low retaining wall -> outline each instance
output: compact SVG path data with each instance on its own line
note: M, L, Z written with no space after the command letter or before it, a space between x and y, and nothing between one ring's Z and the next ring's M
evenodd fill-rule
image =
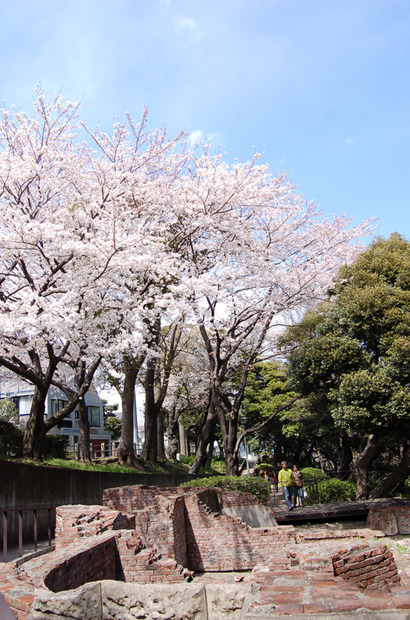
M43 620L50 617L69 617L73 609L77 610L77 617L83 620L108 620L114 618L160 618L167 620L178 618L190 618L198 620L214 620L218 618L238 618L241 611L250 592L250 584L176 584L171 586L157 585L124 584L113 581L102 581L98 583L88 584L77 590L59 595L51 599L47 592L40 593L33 602L30 620Z
M367 588L373 590L385 590L390 591L390 589L400 584L400 580L395 562L391 551L387 549L386 545L379 545L378 547L360 552L340 552L334 555L332 559L333 560L334 574L342 577L347 581L354 583L361 588Z
M367 522L368 527L383 531L388 536L393 536L399 534L410 534L410 500L399 500L395 499L390 501L387 505L377 506L372 506L369 511Z

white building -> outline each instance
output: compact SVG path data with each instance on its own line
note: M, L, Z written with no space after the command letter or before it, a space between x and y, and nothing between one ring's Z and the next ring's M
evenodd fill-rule
M85 403L87 408L90 425L90 440L93 447L94 456L100 456L103 443L106 454L110 454L111 444L110 434L104 430L103 404L95 389L92 386L85 396ZM14 378L0 378L0 399L10 399L17 405L20 427L24 428L29 416L35 388L29 384ZM76 409L49 432L51 433L65 435L69 437L68 451L75 451L79 440L78 410ZM68 400L64 393L54 387L50 387L45 404L45 420L53 415L67 404Z

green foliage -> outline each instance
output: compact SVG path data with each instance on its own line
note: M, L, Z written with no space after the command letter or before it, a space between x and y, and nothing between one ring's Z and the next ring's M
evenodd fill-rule
M276 362L260 362L255 364L248 376L244 399L242 405L242 413L246 418L243 425L247 428L256 426L278 409L291 401L297 394L292 390L289 383L288 372L286 365ZM277 414L268 424L248 438L248 444L254 452L259 453L263 450L275 447L275 457L280 459L286 455L292 454L299 439L299 423L302 412L298 401L289 408ZM267 461L270 457L264 456L262 460Z
M318 484L318 503L334 503L346 501L354 501L356 494L356 484L346 481L342 481L336 478L332 478L325 480L321 480Z
M383 450L402 445L410 433L410 243L395 233L388 240L378 239L350 265L340 270L334 290L329 291L329 299L307 314L299 324L288 329L281 343L290 349L289 366L293 387L305 396L305 405L309 415L306 428L309 439L315 438L315 448L337 463L337 450L342 444L362 454L369 435L373 436Z
M92 464L88 464L75 460L70 460L55 458L45 458L44 461L49 465L70 469L82 470L87 471L97 471L117 473L134 473L137 471L133 468L125 467L114 464L110 465Z
M47 434L44 440L42 447L42 453L43 457L64 458L69 441L69 435L61 435Z
M274 466L270 463L263 462L263 463L258 464L255 469L255 470L258 474L261 473L265 473L272 474L275 470Z
M17 424L19 420L18 410L16 404L12 401L8 399L0 399L0 420L12 423L13 424Z
M310 479L316 479L320 478L327 477L327 475L323 473L321 469L312 467L305 467L300 470L305 480Z
M210 473L213 474L224 474L226 470L226 464L224 460L220 459L212 459L210 468L201 467L199 471L200 474ZM195 455L180 455L180 462L187 465L192 466L195 460Z
M223 489L250 493L256 497L261 503L266 504L271 492L270 484L262 478L253 477L217 476L211 476L213 477L199 478L182 484L179 486L188 488L199 487L214 487Z
M402 495L405 497L410 497L410 476L409 476L404 483L403 487L403 491Z
M0 454L4 456L10 456L17 457L21 456L23 445L23 434L21 430L8 421L0 420Z
M114 415L110 415L104 418L104 429L109 432L112 440L118 439L121 435L122 421Z
M213 459L211 463L211 469L216 472L223 474L226 472L226 464L224 460L222 459Z
M180 455L180 462L186 464L190 466L194 463L195 457L195 455Z

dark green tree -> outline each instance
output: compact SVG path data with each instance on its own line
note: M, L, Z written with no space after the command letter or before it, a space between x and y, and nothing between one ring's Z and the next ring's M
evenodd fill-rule
M349 266L340 271L334 289L329 292L329 299L304 317L300 324L288 330L284 342L293 349L289 356L291 373L295 387L306 397L307 406L318 423L318 428L327 428L328 437L333 438L348 452L353 449L356 455L354 467L358 487L357 498L366 498L369 491L369 475L378 458L383 455L387 462L384 479L377 480L372 497L392 493L405 480L409 472L410 390L410 244L397 233L386 240L379 238Z
M118 404L110 405L107 404L106 401L103 401L104 407L104 429L109 432L112 440L118 439L121 435L122 427L122 420L115 415L118 410Z
M255 363L249 374L242 406L242 417L241 421L243 429L258 427L256 431L248 435L247 440L252 449L259 454L265 451L270 454L270 458L278 462L285 458L293 462L298 462L305 447L303 435L303 411L299 401L293 402L297 394L290 389L288 372L285 364L273 361ZM291 406L281 409L291 401ZM279 408L281 411L272 416Z

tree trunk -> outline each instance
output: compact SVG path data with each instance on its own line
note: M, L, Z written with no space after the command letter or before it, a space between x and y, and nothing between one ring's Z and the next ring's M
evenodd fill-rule
M226 474L228 476L238 476L238 456L230 448L225 446L225 452Z
M214 433L212 430L208 445L207 456L205 465L206 469L210 469L212 465L212 462L214 450Z
M237 448L237 436L238 420L232 411L228 423L228 432L224 439L224 445L226 468L226 476L237 476L239 469L239 452Z
M397 467L387 476L383 479L375 489L371 492L370 496L372 499L377 498L387 497L394 493L395 490L406 480L410 473L410 451L408 446L405 446L402 457Z
M179 450L180 454L184 456L188 456L188 448L187 435L185 429L180 421L178 420L179 442Z
M356 500L367 499L368 495L368 478L370 469L373 463L382 451L378 438L372 434L368 436L365 448L356 460L355 464L355 468L357 480L357 485Z
M121 464L135 467L138 462L135 454L134 441L134 412L135 390L135 384L139 369L133 362L126 360L124 363L124 385L121 396L122 406L122 425L121 436L118 451L119 460Z
M325 458L323 454L319 449L317 452L317 454L321 470L324 475L326 474L325 467Z
M87 409L84 398L80 398L77 405L78 409L79 416L78 420L79 428L79 458L82 462L87 463L91 463L90 444L90 426L89 422Z
M158 461L165 461L166 459L164 437L165 430L164 423L164 411L162 407L158 410L157 419L157 457Z
M168 443L167 454L167 458L172 461L176 461L179 449L178 436L178 421L175 408L168 412L168 424L167 433Z
M28 420L24 430L23 441L23 458L29 458L39 460L42 458L42 445L46 433L46 429L44 424L45 406L46 399L49 386L45 385L41 387L35 386L34 393Z
M143 458L149 461L156 462L158 453L157 450L157 433L158 429L157 422L158 418L154 391L155 369L156 363L154 359L148 360L145 378L145 439L142 454Z
M343 435L337 448L338 460L338 469L337 473L340 480L347 480L351 473L351 465L353 457L351 448L349 438Z
M29 355L32 365L32 370L28 369L24 372L24 364L16 364L10 363L2 357L1 364L13 372L34 384L34 394L29 417L24 431L23 440L23 457L40 460L42 457L42 446L45 436L49 429L44 420L45 416L45 405L48 391L50 386L60 358L55 355L51 344L47 344L48 366L46 371L43 375L41 364L40 357L34 350L29 351ZM68 343L66 343L60 352L60 355L64 355L68 347Z
M195 459L189 471L190 474L196 474L205 463L207 456L206 450L213 435L214 424L217 418L214 408L211 403L211 405L208 410L205 422L200 430Z

